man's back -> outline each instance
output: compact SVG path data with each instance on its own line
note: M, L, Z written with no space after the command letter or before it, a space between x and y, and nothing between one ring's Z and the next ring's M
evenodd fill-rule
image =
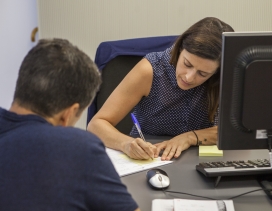
M138 207L126 190L104 150L104 146L98 138L90 133L70 127L61 127L52 125L42 118L36 115L18 115L0 108L0 210L110 210L134 210Z

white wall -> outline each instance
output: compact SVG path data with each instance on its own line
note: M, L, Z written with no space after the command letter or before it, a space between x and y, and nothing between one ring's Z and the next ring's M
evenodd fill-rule
M205 17L210 16L217 17L229 24L237 31L263 31L272 30L272 0L229 0L225 1L221 0L79 0L38 0L38 10L40 33L41 38L63 37L68 39L81 48L93 58L97 47L100 42L108 40L115 40L149 36L171 35L180 34L195 22Z
M225 1L221 0L79 0L37 0L38 4L38 9L40 36L42 38L50 38L55 37L66 38L83 50L93 59L98 45L103 41L125 39L139 37L153 36L172 35L180 34L195 22L205 17L210 16L217 17L229 24L237 31L272 31L272 0L229 0ZM86 127L86 111L78 122L76 126L85 129Z
M26 0L22 1L14 0L0 0L0 66L0 107L4 108L9 109L13 98L18 71L21 63L24 57L27 53L34 45L30 39L32 30L37 26L37 9L35 0Z

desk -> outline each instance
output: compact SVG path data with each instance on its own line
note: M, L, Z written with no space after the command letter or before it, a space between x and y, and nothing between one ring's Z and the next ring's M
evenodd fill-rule
M220 182L216 188L214 186L215 178L207 178L195 170L195 165L202 161L234 160L238 159L243 160L261 158L268 158L268 150L249 150L241 151L243 150L236 151L232 150L228 151L224 151L223 157L198 157L198 147L192 147L181 154L181 156L172 163L164 166L158 167L167 172L170 179L170 186L167 190L177 191L220 199L226 199L242 193L260 188L259 184L253 176L241 177L222 177ZM126 176L121 178L122 182L127 186L128 190L136 201L142 211L151 211L151 204L153 199L181 198L188 199L201 199L201 198L180 194L172 194L168 193L165 195L162 191L154 190L148 186L146 179L146 171L141 172ZM263 211L272 211L272 202L262 190L233 199L235 211L254 211L258 210ZM146 139L152 143L160 142L160 140L167 140L163 137L155 138L150 137Z

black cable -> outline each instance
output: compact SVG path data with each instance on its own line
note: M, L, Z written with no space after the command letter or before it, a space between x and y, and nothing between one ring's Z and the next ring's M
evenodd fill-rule
M268 149L270 153L271 151L271 147L272 133L272 129L267 129L266 133L267 131L268 145Z
M224 199L217 199L203 196L192 194L183 192L175 191L163 190L164 194L166 192L170 193L174 193L188 195L201 198L212 200L222 200ZM271 189L266 189L260 188L255 190L254 190L243 193L229 198L225 199L224 200L229 200L240 197L241 196L254 192L262 190L268 190L272 191Z
M271 151L271 144L272 140L271 142L272 138L271 135L272 137L272 133L271 129L269 130L267 130L268 144L268 149L270 153Z
M228 198L227 200L228 200L240 197L241 196L254 192L262 190L267 190L265 189L259 188L261 189L258 189L250 191L237 195L233 197Z
M166 190L163 192L176 193L180 194L189 195L191 196L203 198L211 200L218 200L213 198L202 196L196 195L188 193L181 192L175 191L170 191Z

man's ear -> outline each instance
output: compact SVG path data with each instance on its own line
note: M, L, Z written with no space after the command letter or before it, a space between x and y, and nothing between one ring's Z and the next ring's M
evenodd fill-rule
M79 110L79 105L78 103L74 103L74 104L67 108L63 110L63 111L60 117L60 125L63 126L73 126L75 123L77 119Z

